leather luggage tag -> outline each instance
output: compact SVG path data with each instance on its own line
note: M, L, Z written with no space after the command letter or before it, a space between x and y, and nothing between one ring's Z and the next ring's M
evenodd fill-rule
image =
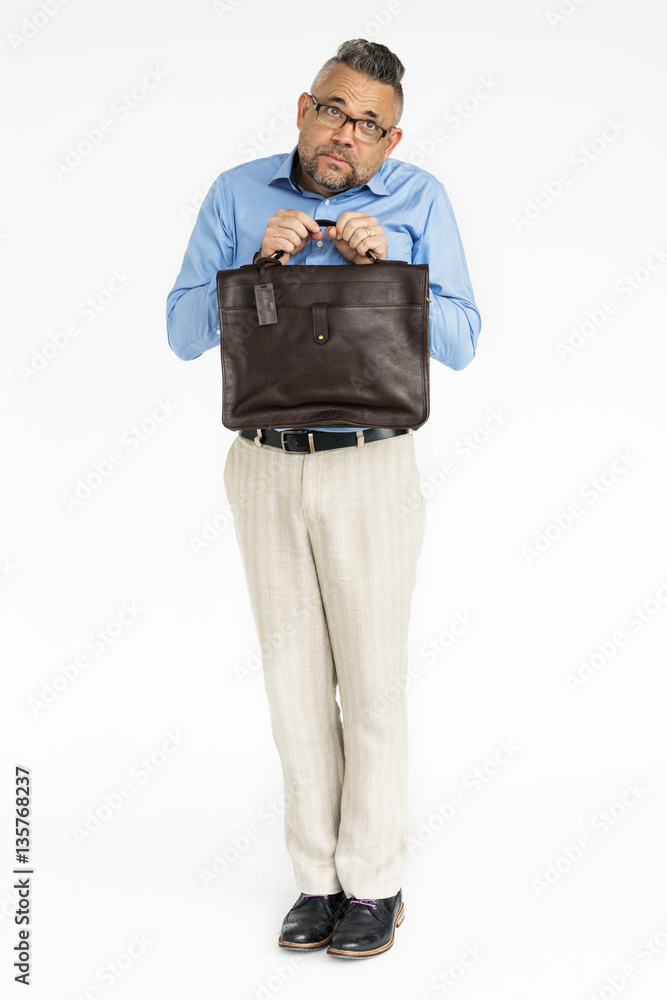
M254 289L259 325L271 325L277 323L277 316L273 284L264 285L260 284L254 286Z

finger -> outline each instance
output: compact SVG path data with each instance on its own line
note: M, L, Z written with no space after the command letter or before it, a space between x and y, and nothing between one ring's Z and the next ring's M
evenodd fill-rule
M281 250L290 255L294 254L296 249L302 241L292 238L270 234L266 242L269 247L268 255L278 250Z
M285 210L279 210L275 214L269 221L267 227L267 236L279 238L287 238L291 240L295 247L302 241L307 241L310 237L310 233L303 223L293 213L289 213Z
M337 230L340 238L344 239L348 243L355 229L362 223L370 228L374 225L377 225L378 220L367 213L362 211L346 211L341 214L336 222Z
M348 242L351 247L365 253L367 249L375 249L378 242L381 243L385 240L384 232L380 226L373 230L370 224L372 220L370 219L362 225L355 229ZM368 235L367 229L371 230L371 236Z
M380 229L377 218L366 215L361 218L357 217L348 221L343 232L343 236L350 245L354 245L355 240L357 244L361 239L368 237L367 229L371 231L373 238Z
M275 230L276 235L285 238L289 238L296 245L303 240L307 240L311 235L305 225L297 219L293 217L284 217L279 220Z
M372 250L374 254L382 259L386 259L386 253L381 244L377 244L372 240L365 240L356 247L355 252L357 255L357 260L361 259L370 260L370 259L367 255L368 250Z
M285 219L289 220L291 225L293 222L295 230L305 239L311 236L321 235L321 229L316 221L304 211L295 209L289 210L281 210L281 225L285 225Z

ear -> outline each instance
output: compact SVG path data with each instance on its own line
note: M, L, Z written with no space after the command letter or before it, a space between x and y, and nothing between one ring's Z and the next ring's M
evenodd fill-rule
M308 94L305 92L300 95L297 104L297 119L296 123L298 128L300 129L306 113L309 107L312 106L312 102Z
M399 128L395 128L389 134L387 138L387 146L384 159L386 160L390 155L393 150L398 144L403 136L403 131Z

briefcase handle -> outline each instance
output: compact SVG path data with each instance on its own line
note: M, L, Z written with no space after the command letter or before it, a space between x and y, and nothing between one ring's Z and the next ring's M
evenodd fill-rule
M269 256L265 257L261 257L255 262L258 266L262 263L266 264L270 261L278 262L282 256L287 252L285 251L278 250ZM322 219L315 220L321 228L325 229L336 224L334 221ZM370 248L365 254L374 262L377 262L381 260Z

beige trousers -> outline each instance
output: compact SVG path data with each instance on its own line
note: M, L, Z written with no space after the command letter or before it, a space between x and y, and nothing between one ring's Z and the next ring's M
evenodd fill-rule
M285 839L300 892L345 892L363 899L393 896L400 888L408 848L407 728L406 683L408 626L418 558L424 537L425 511L412 433L354 446L303 454L257 444L237 435L230 448L224 470L224 484L232 512L259 642L273 736L282 766L285 800ZM336 697L337 684L342 716Z

